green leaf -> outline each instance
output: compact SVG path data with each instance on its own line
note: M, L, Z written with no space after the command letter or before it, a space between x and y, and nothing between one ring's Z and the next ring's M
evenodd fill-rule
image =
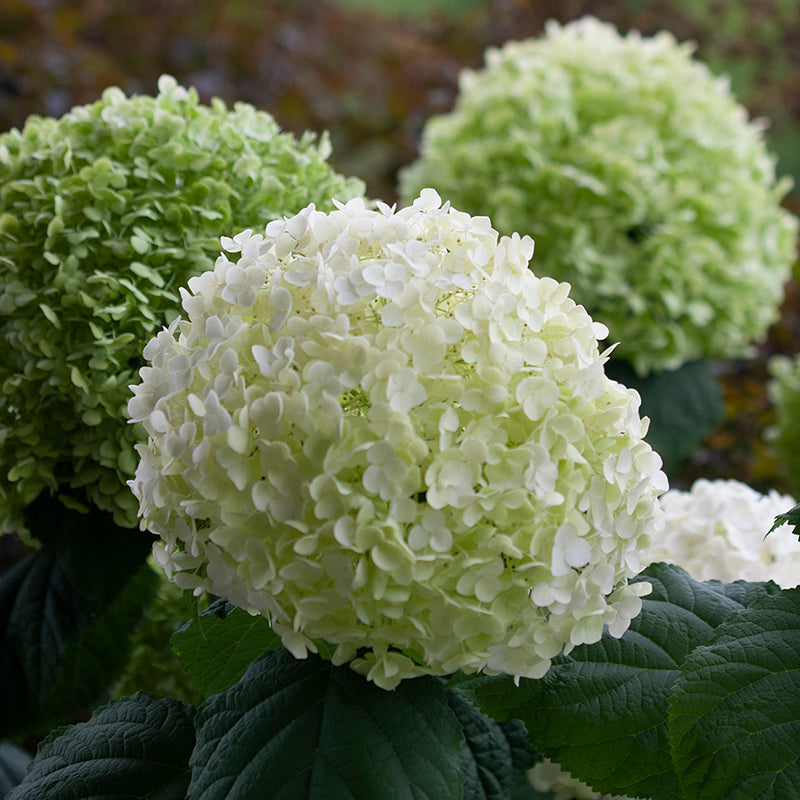
M665 470L669 473L681 464L721 422L724 414L724 404L721 384L704 360L688 362L674 370L669 370L643 377L638 376L630 365L623 361L612 358L606 365L606 373L613 379L637 391L641 397L641 415L651 418L647 440L663 459Z
M102 690L112 685L126 666L132 645L131 633L141 621L145 609L150 606L157 593L160 578L147 564L143 564L134 576L105 608L99 609L92 623L76 638L68 642L63 652L58 671L58 679L52 688L44 712L46 717L57 718L60 709L76 709L88 707L98 699Z
M793 525L795 534L800 536L800 532L798 532L798 526L800 526L800 504L797 504L787 512L777 515L773 525L767 533L771 533L778 528L785 524Z
M717 581L698 583L677 566L660 563L652 565L636 579L650 581L654 591L643 600L643 610L620 640L605 635L600 642L575 648L568 656L558 657L542 680L523 680L517 688L509 678L457 678L449 687L468 696L480 709L495 719L520 718L527 726L533 748L556 761L576 777L592 785L597 791L664 798L679 797L679 784L670 759L667 735L667 703L683 662L694 648L707 642L717 626L757 598L780 591L774 584L723 584Z
M433 677L404 681L395 691L384 691L346 667L335 667L315 656L296 661L284 648L264 655L252 664L240 682L227 691L208 699L197 712L197 746L191 760L192 778L187 795L193 800L250 800L255 797L268 797L272 800L352 800L356 798L391 798L395 800L461 800L462 792L459 755L463 739L460 725L449 707L442 687Z
M800 731L800 589L791 589L762 599L719 626L708 644L695 650L684 663L670 702L670 744L686 800L781 800L800 796L800 762L798 756Z
M141 693L129 698L125 698L102 708L87 722L56 731L41 745L25 779L6 800L74 800L78 798L150 798L154 800L185 800L189 776L188 762L196 739L192 720L194 709L169 698L157 698Z
M465 738L461 750L461 772L464 777L464 791L463 800L505 800L529 768L536 762L536 756L529 744L525 727L519 720L497 723L477 709L475 705L464 696L455 691L447 691L447 701L462 726Z
M0 673L4 677L0 684L0 736L9 736L26 731L41 722L51 687L57 683L62 654L68 642L74 639L91 624L93 609L90 603L73 588L51 552L39 551L0 577ZM66 719L71 710L65 710Z
M196 689L206 697L224 691L238 681L252 662L266 651L275 649L281 645L280 639L272 630L267 619L260 616L252 616L242 609L235 607L226 600L222 599L214 602L196 618L176 632L171 639L173 649L185 671L189 674Z
M30 531L45 544L41 549L0 577L0 707L0 736L11 736L43 729L72 719L74 714L100 698L119 670L126 655L130 625L138 621L153 595L154 583L147 575L131 583L132 576L140 570L150 546L150 536L115 526L110 514L94 510L86 514L65 507L52 498L42 497L26 510Z
M42 543L46 551L53 553L68 580L97 608L101 609L111 602L121 588L138 570L149 554L155 537L137 529L123 528L114 522L113 515L90 504L78 493L54 497L44 491L24 512L26 526L32 535Z

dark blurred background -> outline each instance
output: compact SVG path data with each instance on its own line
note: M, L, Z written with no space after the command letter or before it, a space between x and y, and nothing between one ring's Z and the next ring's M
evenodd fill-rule
M364 178L369 196L394 201L397 170L416 156L419 134L428 116L451 109L461 68L481 66L485 47L541 33L548 17L564 22L591 13L625 31L636 29L647 35L666 28L682 41L697 42L696 54L716 72L729 74L735 94L753 116L769 118L768 144L778 158L778 174L790 174L800 188L800 0L397 0L38 0L0 0L0 131L22 126L28 114L60 116L73 106L94 101L107 86L117 85L128 93L155 93L158 75L172 73L182 84L195 86L205 101L216 95L230 104L241 99L270 112L287 131L329 130L334 148L331 162L341 172ZM762 490L784 487L784 479L761 434L774 418L765 394L766 362L770 354L800 352L800 294L794 281L788 286L783 315L756 358L717 365L726 390L726 421L682 467L672 483L687 485L698 476L739 478ZM796 214L800 209L800 191L796 188L785 202Z

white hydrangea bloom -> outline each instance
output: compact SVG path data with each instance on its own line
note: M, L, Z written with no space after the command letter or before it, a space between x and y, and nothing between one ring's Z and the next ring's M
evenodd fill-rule
M689 491L670 490L659 499L664 511L665 529L652 539L651 561L667 561L683 567L697 580L715 579L729 582L737 580L758 581L773 580L783 588L791 588L800 583L800 543L791 526L784 525L767 535L775 517L791 509L797 502L791 497L772 490L765 495L736 480L711 480L701 479L695 482Z
M354 200L327 215L310 206L294 217L225 240L213 271L192 279L182 294L185 316L150 342L128 413L146 427L150 438L131 486L139 501L142 525L162 536L155 558L179 586L212 592L270 619L288 649L301 658L321 639L338 645L333 661L351 665L383 688L391 688L404 678L462 670L540 677L555 654L598 639L605 625L618 637L638 612L647 583L628 584L659 521L658 495L667 488L658 457L643 439L647 423L638 417L639 395L605 377L597 342L607 332L568 297L569 286L528 271L534 242L518 235L499 239L489 220L453 210L432 190L424 190L412 206L396 211L380 203L377 212Z
M672 369L694 359L718 360L752 354L752 342L762 340L776 318L796 257L798 219L780 204L792 184L788 179L775 180L775 160L764 144L764 120L752 120L732 93L727 79L716 76L668 31L649 37L632 31L622 36L612 24L587 16L562 25L550 19L541 37L515 40L487 49L483 68L462 70L454 109L429 118L422 132L419 158L400 172L400 196L405 200L429 185L467 213L488 215L500 233L528 233L537 241L536 273L571 283L572 296L608 327L612 342L620 342L614 356L629 361L640 375Z

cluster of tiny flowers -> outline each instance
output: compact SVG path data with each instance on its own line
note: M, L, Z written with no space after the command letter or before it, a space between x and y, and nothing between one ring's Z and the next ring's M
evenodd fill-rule
M790 525L783 525L767 535L775 517L790 510L797 502L792 498L774 491L764 495L738 480L700 480L695 482L689 491L670 490L659 499L664 513L664 529L652 539L651 561L667 561L683 567L697 580L748 581L772 580L785 589L800 584L800 542Z
M363 192L363 183L336 174L326 160L331 151L327 139L308 134L298 138L282 130L270 115L242 102L230 109L218 99L201 105L196 91L179 86L171 76L160 77L157 96L127 96L118 88L108 88L96 103L74 108L60 119L31 116L23 127L0 135L0 429L0 529L22 531L22 510L44 490L81 489L92 503L113 513L118 524L136 527L136 503L126 485L138 464L133 443L144 438L142 429L124 424L124 409L141 360L141 345L179 313L176 287L204 270L218 251L219 238L232 224L253 225L298 212L310 203L332 209L331 196L347 199Z
M612 25L587 17L562 26L551 20L542 38L513 41L487 51L484 69L463 71L454 111L430 118L423 132L420 158L401 173L401 198L411 197L423 186L432 186L455 205L472 214L488 214L501 234L517 231L531 235L537 244L537 272L572 284L574 298L609 328L612 339L621 343L614 356L628 360L640 374L674 368L692 359L723 359L747 354L775 320L796 254L797 219L780 205L791 181L775 179L774 159L765 149L763 121L750 121L724 78L716 77L668 32L645 38L634 31L622 37Z
M326 215L310 206L293 217L226 239L214 269L192 279L182 293L184 315L150 341L128 411L150 434L132 485L143 526L160 535L154 557L179 586L212 593L268 618L290 652L303 658L320 639L336 645L333 663L350 665L380 686L390 689L406 677L462 671L539 677L556 654L599 639L605 627L619 637L640 609L647 583L629 583L659 519L658 495L667 487L658 457L645 441L638 395L606 377L597 341L608 333L568 296L569 286L528 270L534 244L528 237L499 237L488 220L454 210L428 188L409 207L369 209L357 198Z

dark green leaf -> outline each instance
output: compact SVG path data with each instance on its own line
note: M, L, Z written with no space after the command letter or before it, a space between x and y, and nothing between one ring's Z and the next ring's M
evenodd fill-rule
M0 736L8 736L25 731L39 722L52 687L57 684L63 651L92 621L93 609L88 601L74 590L51 553L41 550L0 577L0 673L3 677L0 687Z
M717 582L698 583L676 565L653 564L638 577L651 583L654 591L643 600L643 610L620 640L606 635L600 642L575 648L570 655L557 658L548 674L540 681L523 680L517 688L509 678L475 678L450 682L452 688L467 695L486 713L496 719L520 718L527 726L532 746L599 791L668 798L679 796L678 778L672 768L667 739L667 702L683 661L693 649L709 640L716 626L759 596L779 591L775 584L728 585Z
M461 771L464 777L464 791L463 800L505 800L524 774L535 762L536 757L528 742L527 733L523 724L518 719L499 724L478 710L475 705L464 696L454 691L447 691L447 700L463 729L465 739L461 749Z
M238 685L210 698L199 708L197 720L198 742L192 761L191 800L250 800L256 796L278 800L352 800L356 798L391 798L397 800L460 800L462 794L459 755L463 737L458 721L448 705L443 688L432 678L409 679L390 692L378 688L347 667L335 667L316 656L297 661L284 648L264 655L252 664Z
M31 531L45 544L41 549L0 577L0 695L0 736L10 736L66 722L89 703L97 701L115 677L125 658L129 626L136 623L153 594L153 581L143 576L130 584L130 579L140 570L151 543L151 536L115 526L110 515L94 510L84 515L44 495L26 510Z
M641 414L651 419L647 440L662 457L667 473L676 468L723 420L724 406L721 384L704 361L687 362L677 369L661 372L642 378L626 362L612 358L606 365L606 373L612 378L637 391L641 397Z
M280 639L272 630L267 619L261 616L252 616L242 609L235 607L226 600L222 599L214 602L195 619L190 622L172 636L172 646L184 670L189 674L196 689L206 697L223 691L237 682L251 663L266 651L280 647Z
M189 758L194 745L195 733L192 721L194 709L169 698L157 698L141 693L134 696L117 701L98 711L89 721L57 731L41 745L25 780L11 793L8 800L73 800L80 798L149 798L153 800L184 800L189 779Z
M670 702L670 743L686 800L778 800L800 797L800 691L800 589L792 589L759 600L718 627L709 644L696 649L684 663Z
M771 533L778 528L785 524L793 525L795 534L799 536L798 528L800 525L800 504L798 504L785 513L777 515L773 525L768 533Z
M64 708L85 708L97 701L100 692L111 685L122 672L127 662L132 646L131 633L141 621L144 611L156 596L160 578L147 564L143 564L135 575L79 636L68 643L62 654L57 683L52 686L44 716L53 718Z
M522 721L517 719L501 721L499 724L505 735L510 749L512 768L515 778L515 785L523 781L527 783L527 773L535 764L542 760L542 756L532 750L529 740L527 729Z
M112 514L82 502L82 498L57 498L44 491L25 511L25 522L32 535L44 545L44 549L53 554L71 585L78 588L83 596L91 602L96 609L101 609L110 603L126 582L135 574L150 552L154 537L137 529L122 528L115 523Z

